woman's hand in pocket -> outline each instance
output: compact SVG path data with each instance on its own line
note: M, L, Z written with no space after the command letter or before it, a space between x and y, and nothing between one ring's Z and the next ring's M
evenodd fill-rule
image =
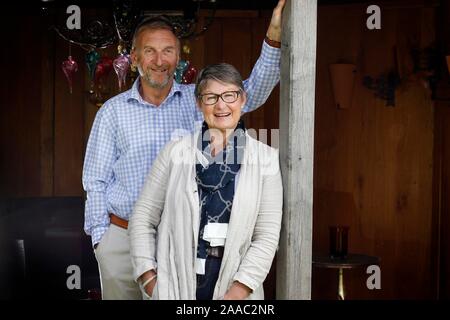
M157 275L155 271L151 270L146 272L140 277L140 282L142 283L143 289L148 296L152 298L154 288L156 284L157 280Z

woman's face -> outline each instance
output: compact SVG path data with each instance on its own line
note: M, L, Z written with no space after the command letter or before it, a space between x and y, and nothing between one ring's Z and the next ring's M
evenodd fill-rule
M224 132L228 129L232 130L236 127L241 115L241 110L245 104L246 100L245 92L243 92L237 85L212 80L208 80L205 87L200 94L200 97L197 102L203 114L205 120L208 125L209 129L218 129Z

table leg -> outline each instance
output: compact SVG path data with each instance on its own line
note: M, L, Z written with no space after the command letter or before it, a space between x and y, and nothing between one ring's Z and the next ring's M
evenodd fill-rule
M345 294L344 281L343 272L343 268L339 268L338 283L338 299L341 300L345 300Z

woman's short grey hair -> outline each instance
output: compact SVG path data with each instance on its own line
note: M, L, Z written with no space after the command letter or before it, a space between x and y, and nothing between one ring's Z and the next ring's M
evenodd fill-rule
M228 84L232 84L238 86L243 92L244 90L243 81L241 76L235 67L229 64L225 63L219 63L210 65L201 70L197 77L197 79L194 93L197 98L200 96L208 81L213 80Z

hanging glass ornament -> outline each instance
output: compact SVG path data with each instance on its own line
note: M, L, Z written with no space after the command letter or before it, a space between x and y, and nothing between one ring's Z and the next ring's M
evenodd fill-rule
M63 61L62 64L62 69L67 79L69 86L70 92L72 95L73 77L74 73L78 71L78 65L76 61L69 55L67 60Z
M113 61L111 58L107 57L102 57L98 63L96 67L94 79L94 81L96 85L103 79L107 77L113 68Z
M118 78L119 91L123 89L121 88L125 85L126 81L126 77L130 66L130 62L129 55L121 54L113 61L113 66Z
M89 74L90 79L93 81L94 81L96 67L100 59L100 57L99 53L94 50L90 50L86 55L86 62Z
M194 67L188 62L189 64L183 75L182 83L185 84L189 84L193 83L196 79L197 73L197 69Z
M180 60L176 68L174 77L176 82L180 84L182 83L183 77L184 72L186 71L189 65L187 61L183 60Z

